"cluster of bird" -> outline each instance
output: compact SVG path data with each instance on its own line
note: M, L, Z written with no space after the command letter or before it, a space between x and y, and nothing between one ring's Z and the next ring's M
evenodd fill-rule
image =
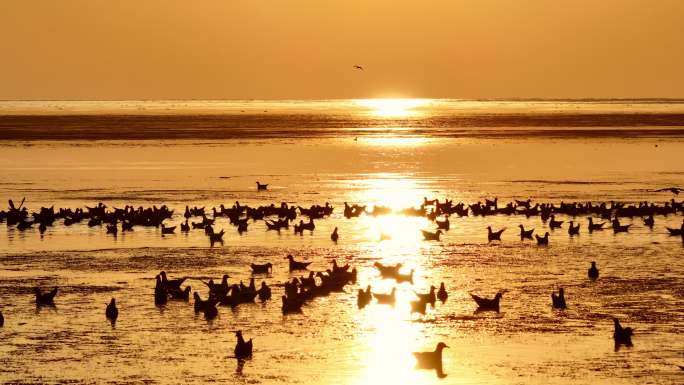
M303 305L308 301L313 300L318 297L326 296L334 292L343 292L346 284L356 283L357 277L357 272L356 268L351 268L349 264L340 267L334 259L331 268L323 272L316 272L310 271L308 277L296 277L284 284L284 289L285 293L282 297L282 310L283 314L294 313L300 312ZM296 261L292 255L288 255L289 271L307 270L311 262ZM317 279L321 281L319 285Z
M309 271L308 277L296 277L284 284L284 295L282 295L282 314L301 312L301 308L307 301L336 292L343 292L347 284L356 283L357 270L348 265L340 266L333 259L331 268L323 272ZM197 291L194 292L194 309L197 314L202 313L209 322L218 315L217 305L235 307L241 304L254 302L257 296L262 302L271 299L271 289L263 280L260 288L256 290L254 277L250 278L249 285L228 283L229 276L224 274L220 283L216 284L212 279L207 282L200 280L209 290L208 299L202 299ZM154 301L157 306L165 305L170 300L190 300L191 286L181 287L189 277L169 279L165 271L155 275ZM410 302L412 313L425 314L427 304L434 308L437 300L443 303L447 301L448 295L443 281L438 289L432 285L427 293L414 292L417 299ZM418 368L435 370L440 377L445 376L442 366L442 350L448 346L441 341L433 352L415 352ZM396 303L396 286L388 293L374 293L369 284L366 289L358 289L357 304L359 309L365 308L374 298L378 304L386 304L394 307ZM382 279L393 279L399 284L405 282L413 284L413 269L408 273L401 273L403 264L386 265L376 261L374 265ZM476 312L487 311L500 312L500 304L504 291L499 291L492 299L469 293L477 305ZM618 319L614 318L614 329L613 336L616 350L622 345L632 347L633 328L621 326ZM252 357L253 340L245 341L238 329L236 336L235 358L242 360ZM36 306L54 306L58 288L45 293L37 286L34 290ZM557 293L551 293L551 302L553 309L567 309L564 289L560 288ZM307 270L311 262L298 261L291 255L286 256L290 272ZM106 318L114 325L120 313L113 297L105 309ZM272 272L273 267L272 263L258 264L250 264L253 275ZM594 261L586 274L593 282L599 278L599 271ZM0 328L4 323L4 316L0 311Z
M206 282L200 280L203 284L207 286L209 292L206 300L201 298L200 294L196 290L193 294L194 304L194 309L196 313L203 313L206 320L213 320L218 314L217 305L229 306L234 308L241 304L249 303L253 303L257 297L263 302L271 298L271 289L263 280L259 289L256 288L254 277L250 278L249 284L245 285L241 280L239 284L228 284L229 275L224 274L220 283L214 283L213 278ZM164 305L170 300L174 299L188 301L190 297L191 287L188 285L182 288L183 283L190 277L184 277L173 279L168 279L166 274L163 270L155 277L156 281L154 292L154 299L156 306Z
M425 198L419 208L407 208L399 211L400 214L425 217L436 224L436 231L421 230L424 239L430 241L439 241L442 234L451 228L449 217L454 214L463 217L470 216L509 215L539 216L544 223L548 223L549 230L553 231L562 228L564 221L556 219L556 214L563 214L573 217L588 215L587 231L591 233L604 230L608 222L594 222L593 215L610 221L610 226L615 234L628 232L633 224L622 224L619 218L628 218L641 217L645 226L651 229L656 225L654 215L669 215L684 214L684 202L677 202L673 199L661 205L642 201L636 205L629 205L619 202L602 203L598 204L575 202L568 203L562 202L558 205L546 203L538 203L533 206L531 200L510 202L500 209L497 198L468 205L462 202L455 204L447 198L443 203L436 199L430 200ZM369 212L366 205L349 204L345 201L344 214L345 218L353 218L365 214L373 216L390 214L394 212L391 208L383 206L374 206ZM550 233L546 231L543 236L534 233L536 229L527 229L520 223L520 241L536 239L538 245L544 246L549 244ZM502 241L502 235L506 228L495 230L487 226L487 242ZM571 219L567 231L570 237L580 234L581 224ZM681 236L684 243L684 220L679 228L665 227L671 236ZM389 239L389 235L381 234L380 240ZM336 242L339 236L336 229L333 234Z
M425 217L437 224L436 232L422 230L425 240L439 240L442 232L450 229L449 215L467 216L510 215L540 216L543 222L547 222L551 230L562 228L563 222L556 219L556 213L573 217L589 215L587 229L590 233L603 230L606 222L595 223L592 216L610 220L613 233L628 232L631 225L621 224L619 218L642 217L645 226L652 228L655 224L654 215L684 214L684 203L673 200L662 205L644 202L633 205L615 202L597 204L574 202L557 205L544 203L532 205L531 199L509 203L500 209L497 198L469 205L448 200L441 202L425 198L420 207L401 210L399 214ZM174 233L176 226L166 227L163 222L173 216L173 211L166 206L148 208L127 206L110 210L102 203L85 209L45 208L30 214L24 205L25 199L17 207L10 199L8 211L0 211L0 222L4 221L20 230L25 230L37 224L41 234L58 219L62 219L65 227L88 219L88 226L106 225L108 233L116 235L121 221L121 232L131 231L135 225L160 227L162 235ZM240 233L247 231L249 221L263 220L268 230L288 229L291 221L297 219L297 211L310 219L294 225L295 234L315 230L314 220L330 216L334 208L327 203L323 206L313 205L309 208L297 207L282 203L279 207L273 204L254 208L236 202L230 209L221 204L219 209L212 208L213 219L208 217L204 207L185 208L185 222L180 224L181 231L187 232L193 229L203 229L212 243L221 241L226 230L214 231L213 226L216 217L227 217ZM332 268L322 272L309 272L308 277L295 278L284 284L285 292L282 298L282 313L300 312L306 302L320 296L342 291L347 284L356 283L357 271L348 265L340 266L333 260ZM259 299L264 302L271 298L271 289L263 280L258 290L252 277L248 286L243 283L228 285L228 275L224 275L220 283L202 281L210 291L206 300L194 291L194 309L209 321L218 315L217 305L236 306ZM189 301L191 286L181 287L188 277L169 279L163 271L157 275L154 293L155 304L162 305L173 299ZM443 303L449 298L443 281L438 289L432 285L427 293L415 293L417 299L411 302L411 313L425 314L427 305L434 307L437 299ZM442 350L448 346L441 341L433 352L414 352L419 368L435 369L442 377ZM389 293L372 293L370 285L364 290L358 289L357 304L361 310L375 298L378 303L392 305L396 303L396 287ZM378 262L374 264L382 278L413 284L413 271L406 274L400 272L402 264L384 265ZM364 215L376 216L393 213L392 208L376 205L369 211L366 206L345 204L343 215L348 219ZM633 329L621 325L618 319L614 319L614 339L616 346L632 346ZM499 292L492 299L470 294L480 311L499 311L503 292ZM244 340L241 331L236 331L235 357L241 360L251 357L253 342ZM58 288L45 293L35 287L35 300L37 305L53 305ZM548 245L549 231L542 237L520 224L520 240L536 238L539 245ZM566 309L565 291L561 288L551 295L553 308ZM112 323L119 317L115 298L112 298L104 313ZM287 255L290 271L306 270L310 262L296 261L292 255ZM250 265L254 274L272 272L272 263ZM488 241L500 241L505 228L495 231L488 227ZM569 221L568 234L572 236L579 234L581 224ZM671 235L684 237L684 220L680 228L666 228ZM595 281L600 273L593 262L587 275ZM336 227L330 237L336 243L340 237ZM265 190L267 185L257 183L257 190ZM188 222L193 217L202 217L200 222ZM4 317L0 311L0 328L4 323Z
M404 215L425 217L436 225L436 231L421 230L425 240L439 241L442 234L450 229L450 216L523 215L527 217L539 216L551 231L563 228L564 221L555 219L558 213L572 217L588 216L587 231L591 233L604 230L608 222L595 222L594 217L610 220L610 226L614 233L624 233L629 231L633 224L621 224L620 218L642 217L644 225L652 229L655 225L655 215L684 214L684 202L678 202L673 199L661 205L644 201L635 205L612 201L595 204L591 202L562 202L558 205L547 203L532 203L531 199L513 201L500 208L497 198L467 205L463 202L455 203L447 198L442 202L425 198L419 208L411 207L396 211L386 206L376 205L369 210L367 205L350 204L344 202L343 216L349 219L364 215L376 216L397 213ZM30 214L23 201L18 207L9 199L9 210L0 212L0 222L7 221L7 226L14 226L21 231L29 229L36 223L41 234L58 219L62 219L65 227L86 220L89 227L105 225L107 233L115 235L119 232L119 221L122 232L132 231L134 226L160 227L162 236L175 233L177 226L165 226L164 221L172 218L174 212L165 205L148 207L126 205L123 209L115 207L108 211L106 204L100 203L93 207L71 209L67 208L41 207L39 211ZM304 230L313 232L316 226L314 220L330 216L334 208L327 202L323 205L312 205L308 208L281 203L279 207L274 204L252 207L235 202L229 209L223 205L211 208L211 218L203 207L185 207L184 215L185 221L180 223L180 232L188 232L194 229L203 229L211 244L222 243L225 230L216 231L213 226L217 218L226 217L240 234L247 232L250 221L264 221L267 231L289 229L291 221L295 221L298 215L308 217L308 221L301 220L293 225L295 234L303 234ZM535 229L527 229L520 223L520 240L536 240L538 245L548 245L550 232L546 231L543 236L535 234ZM493 230L490 225L487 229L487 241L501 241L505 228ZM567 232L571 236L580 235L581 224L570 219ZM679 228L666 228L670 235L684 237L684 220ZM329 238L336 243L341 237L336 226ZM389 235L381 233L380 240L391 239ZM267 185L257 183L259 190L265 190ZM202 218L199 222L189 220L194 217ZM670 188L655 191L677 191Z
M427 293L414 292L417 299L410 302L411 308L411 313L417 313L425 315L428 304L434 308L437 300L440 300L442 304L447 301L448 295L444 282L441 282L438 293L436 293L437 288L431 285ZM371 291L371 285L368 285L365 290L358 288L357 301L357 305L359 309L363 309L375 298L378 304L384 304L394 307L396 303L396 287L393 287L389 293L376 293ZM392 265L385 265L379 262L375 262L374 266L378 271L382 279L394 279L398 285L405 282L413 284L413 279L414 269L407 273L400 273L403 265L399 263Z

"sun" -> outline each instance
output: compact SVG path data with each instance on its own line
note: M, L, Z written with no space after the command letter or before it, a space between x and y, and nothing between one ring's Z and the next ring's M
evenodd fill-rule
M370 114L379 117L402 117L413 116L419 114L418 108L426 106L431 102L427 99L360 99L355 101L355 104L368 109Z

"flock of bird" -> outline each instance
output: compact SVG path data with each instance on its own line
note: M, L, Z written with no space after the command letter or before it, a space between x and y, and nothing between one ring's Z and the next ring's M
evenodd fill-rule
M304 304L318 297L326 296L334 292L344 292L345 286L357 282L357 270L349 265L339 266L333 258L331 269L317 272L307 270L312 262L298 261L291 255L287 255L289 272L308 271L308 276L295 277L284 283L284 293L281 297L283 314L294 313L301 313ZM217 306L221 305L233 308L245 303L254 303L257 297L262 303L272 298L272 289L264 280L257 290L255 283L255 275L272 273L273 264L269 262L262 264L250 264L252 276L247 286L243 282L228 284L229 275L224 274L219 283L197 279L208 288L208 297L204 300L196 290L193 294L195 314L203 314L208 322L219 316ZM164 306L171 300L189 301L191 290L190 285L182 286L191 277L169 278L164 270L155 276L154 301L155 306ZM428 292L422 293L414 290L415 300L410 301L410 312L425 315L427 306L434 308L437 301L445 303L449 297L444 282L440 282L439 289L431 285ZM413 353L417 362L416 367L423 369L434 369L440 378L445 376L442 363L442 351L449 346L439 341L434 351ZM363 309L375 299L379 305L396 306L396 286L388 293L373 292L370 284L364 289L357 289L357 309ZM407 283L413 285L413 269L408 273L402 273L403 264L399 263L391 265L375 262L373 266L382 279L395 280L397 284ZM499 312L504 291L499 291L492 299L469 293L477 306L476 312L490 311ZM616 351L620 346L632 346L633 329L629 327L622 327L618 319L613 318L614 330L613 336ZM233 356L240 361L252 358L253 340L245 341L241 330L235 330L237 340ZM34 291L36 306L54 306L58 288L45 292L35 286ZM551 306L555 309L562 310L567 308L564 289L560 288L558 293L551 293ZM119 315L116 299L112 298L105 308L105 316L114 326ZM599 271L594 261L587 272L588 278L593 281L599 279ZM4 316L0 311L0 328L4 323Z
M645 226L653 228L655 224L654 216L684 214L684 202L671 201L661 205L645 202L629 205L617 202L595 204L578 202L554 204L532 204L531 200L517 200L499 208L498 199L469 204L425 199L420 207L401 210L400 214L426 217L436 225L436 231L421 230L425 239L439 241L441 235L450 229L449 216L466 216L511 215L540 216L551 231L562 228L564 221L558 220L556 214L562 214L573 217L588 216L587 232L603 231L609 219L614 233L628 232L631 226L620 223L620 218L641 217ZM20 230L25 230L37 223L40 233L60 219L65 226L87 220L89 226L105 225L108 233L116 235L120 224L121 232L132 231L134 226L149 226L160 227L162 236L174 233L176 226L165 226L164 221L173 217L173 211L166 206L148 208L127 206L110 210L102 203L85 209L43 208L30 214L23 201L17 207L10 199L8 211L0 211L0 222L4 221ZM213 227L216 217L227 217L240 233L247 231L249 221L263 220L269 230L281 231L288 228L299 214L309 218L294 225L295 234L315 230L314 221L331 215L334 208L327 203L306 208L286 204L251 207L236 202L232 207L211 208L211 219L203 208L186 206L181 231L203 228L211 243L221 242L226 230L215 231ZM357 283L357 270L348 265L340 266L333 259L331 268L324 271L309 271L308 276L295 277L284 283L281 307L283 314L301 312L304 304L318 297L344 291L346 285ZM202 313L208 321L218 316L218 305L234 307L258 300L267 301L271 299L273 289L263 280L257 290L254 275L246 286L243 282L228 284L229 275L224 275L220 283L200 281L208 288L208 297L204 300L196 290L193 295L195 313ZM191 287L183 285L189 277L169 279L163 270L155 278L154 303L161 307L171 300L190 301ZM428 306L434 307L437 300L443 303L449 298L445 285L442 281L438 289L432 284L427 293L415 292L415 299L410 302L411 313L425 314ZM357 307L362 310L375 299L378 304L396 306L396 286L388 293L376 293L369 284L365 289L357 289ZM442 365L442 351L449 346L439 341L434 351L414 353L418 368L434 369L440 377L444 376ZM398 284L407 283L412 285L414 271L402 272L403 264L387 265L377 262L373 265L382 279L393 279ZM388 207L377 205L370 210L363 206L344 202L344 218L353 218L362 215L384 215L394 212ZM499 311L504 291L499 291L492 299L470 293L478 311ZM621 345L632 346L633 328L625 327L615 317L613 338L617 349ZM237 329L234 356L239 360L251 358L253 350L253 340L245 341L241 331ZM46 293L35 287L35 301L38 306L53 305L58 287ZM538 245L548 245L549 231L542 237L520 224L520 240L532 239L534 234ZM287 255L289 272L306 271L311 262L298 261L291 255ZM554 309L567 308L564 289L560 288L558 293L551 293L551 304ZM114 324L119 313L114 297L105 309L106 318ZM273 263L249 265L253 275L272 273ZM505 228L496 230L487 227L487 242L501 241ZM580 233L581 225L571 219L567 232L571 237ZM586 274L593 282L599 278L599 271L594 261ZM670 235L684 237L684 220L680 228L667 228ZM336 226L330 237L336 243L341 237ZM264 190L268 185L257 183L257 190ZM201 222L189 222L192 217L201 217ZM4 325L4 316L0 311L0 326ZM593 217L602 218L603 222L595 222Z
M148 207L127 205L123 208L114 208L110 210L101 202L93 207L71 209L67 208L41 207L39 211L30 213L24 205L24 199L18 207L9 199L9 210L0 212L0 221L20 231L25 231L37 224L41 235L59 219L65 227L87 220L88 227L105 226L108 235L133 231L135 226L155 227L160 229L161 236L174 234L178 226L183 233L203 229L212 247L217 242L222 244L226 229L214 230L216 218L226 217L240 235L247 231L251 222L263 221L267 231L280 231L289 229L292 224L295 234L303 235L304 231L314 232L316 226L315 221L330 216L334 209L328 202L323 205L313 205L308 208L284 203L253 207L236 202L229 208L223 205L211 208L211 214L203 207L186 207L183 216L186 221L168 227L164 222L172 219L174 212L165 205ZM590 202L562 202L558 205L547 203L537 203L533 205L531 199L517 200L500 207L497 198L467 205L463 202L455 203L447 199L443 202L425 199L418 208L411 207L396 211L381 205L375 205L369 210L367 205L349 204L344 202L343 216L348 219L363 215L376 216L394 213L409 216L425 217L437 227L433 230L419 229L426 241L440 241L442 235L451 228L450 216L454 215L459 217L501 215L511 216L518 215L528 218L538 216L549 228L541 235L519 223L519 237L521 241L534 240L541 246L549 245L551 232L562 229L565 222L556 218L560 214L573 218L568 223L567 232L570 237L579 235L583 227L575 218L582 215L587 217L586 232L591 233L611 229L615 234L628 232L634 225L621 223L622 218L641 218L645 227L655 228L655 216L675 215L684 212L684 203L672 199L662 205L646 201L628 205L624 203L611 201L598 204ZM487 242L501 241L506 227L495 230L487 226ZM679 228L664 227L669 235L681 237L684 243L684 220ZM337 244L341 236L336 226L329 238ZM390 235L381 233L380 240L392 239ZM267 185L257 182L257 190L265 189ZM297 216L307 217L307 222L301 219L296 223ZM200 217L199 221L189 220L194 217Z

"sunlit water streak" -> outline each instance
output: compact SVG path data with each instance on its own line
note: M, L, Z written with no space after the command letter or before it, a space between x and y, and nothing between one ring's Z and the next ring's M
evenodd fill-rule
M77 224L66 228L59 223L41 238L36 230L0 229L0 305L6 319L0 350L0 379L6 382L65 383L176 383L431 384L532 384L603 383L607 384L680 383L682 358L684 271L682 240L667 236L663 227L680 225L682 216L657 217L654 231L645 228L637 217L629 234L593 233L570 239L565 229L553 231L548 249L517 239L517 223L543 231L541 219L508 216L451 218L452 226L440 242L424 242L418 229L434 229L426 219L396 215L344 219L341 212L344 201L397 208L416 207L428 196L472 202L499 195L500 201L530 197L540 201L581 200L667 201L671 195L650 193L650 188L681 184L684 170L674 161L684 148L684 142L655 139L507 140L408 138L391 136L308 140L174 141L159 143L104 142L100 143L48 142L2 146L0 196L18 201L25 195L30 208L53 204L74 207L104 201L111 206L167 204L177 211L170 222L179 223L184 205L257 204L285 201L303 206L330 201L336 208L331 218L319 221L314 233L267 232L262 222L253 223L242 237L221 218L215 227L227 229L225 246L210 247L202 231L161 237L157 229L138 228L114 239L101 228ZM359 268L359 282L338 293L305 305L303 314L282 316L278 301L220 309L220 317L211 324L193 313L191 304L176 301L158 309L152 302L153 276L163 268L174 277L188 275L190 285L206 297L206 289L198 279L230 273L232 282L250 279L248 263L274 262L274 274L256 277L277 285L301 273L289 274L283 257L288 253L313 261L315 271L328 268L333 257ZM415 271L415 285L399 284L396 308L373 303L363 310L356 309L356 289L371 284L374 292L389 292L395 282L378 278L373 262L401 263ZM423 292L444 280L450 298L422 317L408 313L413 291ZM415 370L411 351L432 350L438 341L445 341L445 379L438 379L433 372ZM232 353L235 328L254 338L255 356L238 372ZM613 351L611 315L637 329L634 348ZM474 313L470 291L490 296L505 288L501 314ZM34 309L30 292L33 285L61 287L56 309ZM549 293L561 286L567 291L569 310L551 311ZM114 329L104 320L104 306L115 295L122 314ZM487 244L485 226L507 227L502 243ZM595 284L585 279L589 260L597 260L602 276ZM328 237L335 226L340 227L341 241L335 246ZM269 182L270 191L256 193L254 180ZM380 232L391 234L392 240L379 241ZM274 299L282 293L282 286L275 286Z

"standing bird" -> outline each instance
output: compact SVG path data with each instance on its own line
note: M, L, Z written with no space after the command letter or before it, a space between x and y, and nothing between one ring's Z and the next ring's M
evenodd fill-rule
M337 243L337 242L339 238L338 229L339 228L335 227L333 232L332 233L330 237L333 242Z
M252 339L246 342L245 341L240 330L235 332L237 339L236 346L234 350L235 356L238 360L243 360L252 357L252 353L253 347Z
M416 359L416 368L423 369L433 369L437 371L438 377L442 378L446 376L443 371L442 362L442 353L443 349L449 347L444 343L440 341L437 345L435 350L430 352L414 352L412 353Z
M439 228L435 233L423 230L421 230L422 234L423 234L424 240L431 240L438 241L440 240L440 236L442 233L442 232Z
M534 229L525 230L523 225L521 224L519 225L520 231L520 238L522 242L524 239L528 239L533 240L532 235L534 231Z
M435 287L431 285L428 293L419 293L414 291L415 295L417 296L419 300L423 302L431 305L434 307L436 300L436 294L435 296L436 287Z
M447 301L448 295L447 291L446 291L444 282L441 282L440 287L437 293L437 299L438 299L443 303Z
M496 232L492 231L491 226L489 226L487 227L488 231L488 242L492 242L492 241L496 240L500 241L502 233L505 231L505 228L502 229L497 231Z
M1 311L0 312L0 327L3 327L4 325L4 317Z
M263 280L260 288L257 292L259 298L262 302L267 300L271 298L271 290L269 286L267 285L265 281L264 282Z
M471 293L470 295L476 303L477 303L478 307L477 311L495 311L498 313L500 310L500 300L502 297L502 293L498 292L493 299L483 298L485 297L480 297Z
M118 310L116 306L115 299L116 298L112 298L109 304L107 305L105 315L106 313L106 318L113 322L118 318Z
M628 347L633 347L632 343L631 338L633 334L633 329L630 327L622 327L618 319L613 317L614 327L614 332L613 337L615 342L616 350L620 345L624 345Z
M289 269L290 271L299 270L306 270L307 268L312 262L303 262L295 261L293 256L291 255L286 255L288 256L284 259L288 259L289 263Z
M655 223L654 219L653 214L650 214L648 217L644 218L643 219L644 225L650 228L651 229L653 228Z
M535 234L535 237L539 246L545 246L549 244L549 232L545 232L545 233L544 237L540 237L539 235Z
M596 266L596 262L592 261L591 263L591 267L588 270L588 277L593 281L595 281L599 276L599 271L597 267Z
M559 288L559 292L558 294L554 293L551 294L552 301L552 305L554 309L565 309L567 308L565 299L564 294L564 290L563 288Z
M411 314L415 313L419 313L420 314L425 315L427 303L421 299L418 299L418 300L410 302L411 310Z
M556 221L555 219L555 215L551 215L549 223L549 228L552 230L556 228L561 228L564 221Z
M396 288L392 288L391 292L389 294L379 293L372 293L373 297L375 297L379 304L385 304L389 305L394 306L396 302Z
M54 298L57 293L58 289L56 286L52 291L45 293L41 293L41 292L40 288L36 287L34 288L35 296L35 300L37 305L54 305Z
M589 223L588 227L589 233L592 233L594 231L599 231L603 230L603 226L605 225L605 222L598 223L594 223L592 217L588 217Z
M371 287L369 284L365 292L363 289L358 289L357 301L357 305L359 309L362 309L369 304L372 299Z

